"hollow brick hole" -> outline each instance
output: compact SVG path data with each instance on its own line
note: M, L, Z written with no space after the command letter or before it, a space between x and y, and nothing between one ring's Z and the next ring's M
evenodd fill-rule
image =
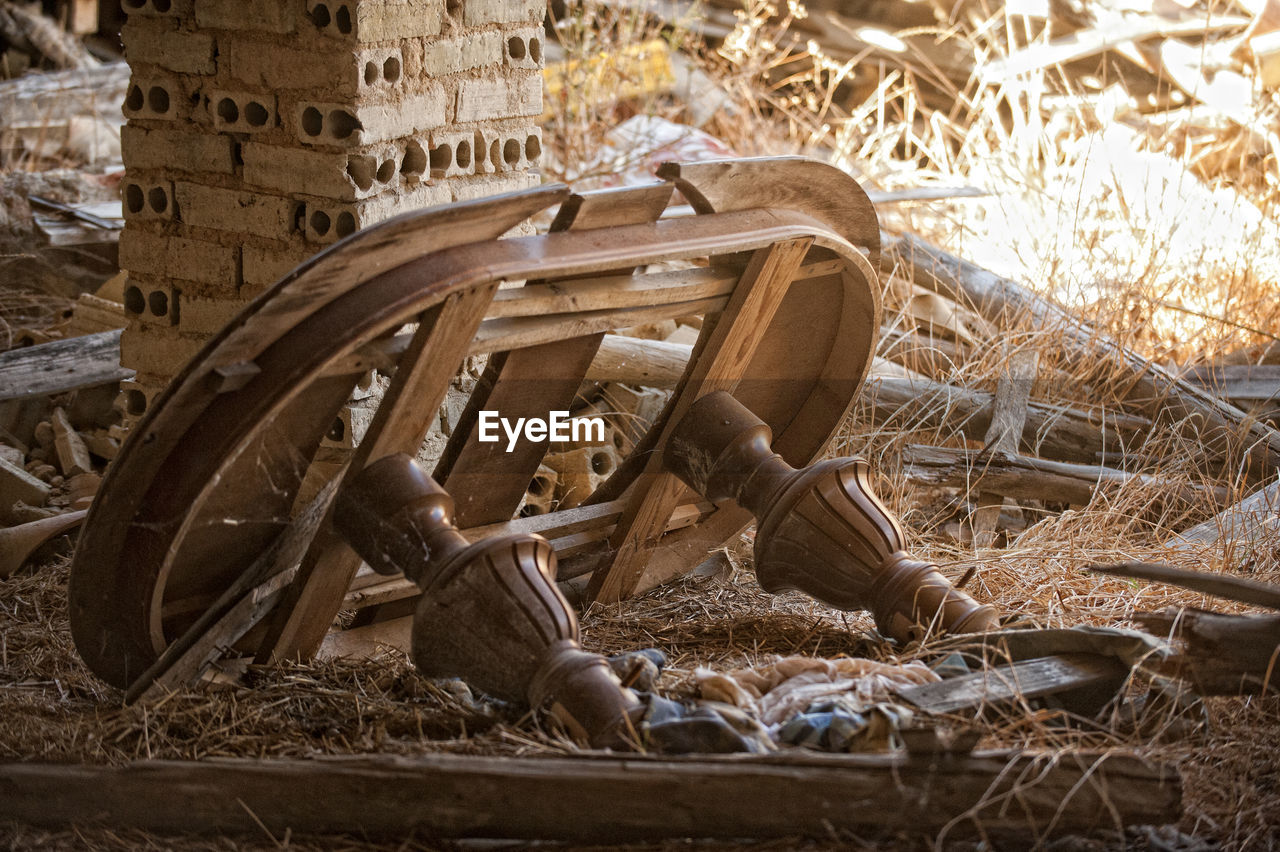
M347 35L353 33L353 21L350 6L343 4L338 6L337 10L334 16L336 26L340 33Z
M540 39L536 36L529 38L529 54L531 59L536 63L541 64L542 60L542 49Z
M356 131L362 128L361 122L347 110L335 109L329 113L326 122L333 137L340 140L348 138Z
M419 176L425 172L428 166L428 156L422 145L415 140L407 144L401 167L402 173L411 176ZM434 150L431 157L434 158Z
M310 17L312 21L317 28L323 29L329 26L331 22L331 15L328 6L323 3L319 3L310 11Z
M125 186L124 193L124 199L127 210L131 213L140 213L144 209L145 201L143 189L137 184L130 183Z
M315 210L310 217L310 227L317 235L322 237L328 234L331 227L331 220L327 213L321 210Z
M357 229L356 219L354 215L351 211L343 210L337 217L335 227L335 231L338 237L343 238L353 234Z
M507 45L510 58L515 61L520 61L524 59L526 55L526 47L525 42L520 38L514 36L508 39Z
M169 297L163 290L155 290L150 293L148 297L148 306L152 315L158 317L163 317L167 315L169 311Z
M264 127L267 123L270 117L270 113L266 106L256 101L250 101L245 108L245 118L249 125L253 127Z
M128 389L123 392L123 399L125 411L128 415L136 417L145 414L147 407L147 400L145 395L142 391L135 389Z
M139 315L145 310L146 302L144 295L139 287L135 286L130 286L126 288L124 295L124 305L126 312L135 315Z
M349 157L347 167L348 174L362 191L366 191L371 188L375 177L376 165L374 158L367 155Z
M514 167L519 163L521 154L521 145L519 140L514 138L508 138L503 145L503 161L509 167Z
M147 103L151 110L159 114L163 114L168 112L170 108L170 97L169 93L163 86L155 85L150 88L147 95Z
M603 452L597 452L591 456L591 465L592 471L598 475L606 475L612 472L616 466L613 458L610 454Z
M383 64L382 75L383 73L383 79L390 83L394 83L398 81L401 75L401 64L398 57L393 56L387 58Z
M443 176L447 169L449 169L453 161L453 149L446 143L434 147L431 151L430 158L430 167L433 175L439 176Z
M147 195L149 205L154 212L158 214L163 214L168 210L169 204L168 195L164 187L157 186L152 188Z
M455 161L460 168L466 169L470 168L472 161L472 148L469 140L463 139L457 143L455 155Z
M305 233L307 214L307 208L305 203L301 202L295 202L291 210L292 226L292 230L300 234Z
M238 122L239 118L239 108L235 100L229 97L224 97L219 102L216 108L217 113L222 122L229 125Z
M140 86L134 85L129 88L126 98L125 105L130 111L136 112L141 109L145 104L145 96Z
M303 130L308 136L315 137L319 136L323 130L324 118L321 112L315 107L307 107L303 112L301 118L301 125Z
M532 164L538 159L541 153L541 142L539 137L535 134L530 134L527 138L525 144L525 155L527 160Z
M396 171L396 164L394 159L387 159L381 163L377 171L377 180L381 183L389 183L395 177Z
M363 77L365 84L371 86L377 83L379 78L379 72L377 63L370 61L365 64Z
M171 0L152 0L152 4L156 11L160 13L165 14L171 11L172 5Z
M146 4L146 0L123 0L123 6L126 11L135 11L143 9Z

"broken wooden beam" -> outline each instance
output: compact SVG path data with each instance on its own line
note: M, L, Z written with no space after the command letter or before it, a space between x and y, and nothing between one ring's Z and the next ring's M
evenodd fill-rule
M1116 564L1101 564L1090 566L1089 570L1102 574L1160 582L1203 593L1247 604L1280 610L1280 586L1230 575L1188 570L1160 563L1125 562Z
M1127 374L1131 380L1130 400L1153 413L1162 412L1194 426L1209 458L1222 459L1237 451L1246 457L1255 476L1266 476L1280 465L1280 431L1249 418L1244 412L1174 373L1110 339L1022 285L951 254L910 234L902 236L881 234L885 255L893 254L914 270L916 282L960 302L973 305L981 315L1005 328L1025 316L1037 326L1057 331L1066 350L1078 357L1108 365Z
M112 383L134 377L133 371L119 365L121 330L117 329L15 349L0 353L0 401L28 399Z
M1095 690L1099 699L1095 703L1100 706L1112 698L1128 677L1131 669L1117 658L1100 654L1072 653L1030 659L924 684L916 684L896 689L896 694L925 712L935 714L952 714L964 711L983 711L989 708L1008 708L1019 703L1047 696Z
M984 436L984 447L991 451L1016 453L1021 442L1025 426L1031 388L1035 381L1040 355L1036 350L1019 350L1010 353L1004 369L999 377L992 407L991 422ZM990 547L1006 495L997 491L983 490L978 495L978 508L972 519L972 524L975 546Z
M995 492L1019 499L1036 499L1087 505L1099 486L1117 486L1132 482L1155 487L1171 495L1190 501L1201 502L1207 498L1223 500L1226 489L1203 489L1187 483L1150 474L1132 473L1103 466L1070 463L1008 453L978 451L922 445L908 445L903 452L904 473L909 480L919 484L949 486Z
M1199 695L1277 694L1280 690L1280 615L1228 615L1189 609L1171 608L1159 613L1138 613L1133 617L1147 629L1162 635L1170 635L1183 643L1183 649L1158 665L1161 671L1188 681Z
M1215 365L1191 367L1181 375L1189 381L1222 398L1242 408L1257 405L1280 409L1280 364L1248 364L1244 365Z
M1207 521L1183 531L1165 544L1171 548L1182 550L1213 546L1224 543L1237 553L1248 552L1251 548L1262 546L1280 531L1280 479L1277 479Z
M0 458L0 518L6 516L14 504L19 502L38 507L43 506L51 494L50 486L21 467L3 458Z
M990 393L931 381L922 377L874 376L869 380L860 397L861 416L879 425L910 429L950 427L958 430L971 440L982 441L990 424L994 396ZM1021 448L1042 457L1077 462L1092 462L1103 452L1119 454L1126 440L1140 437L1152 428L1151 422L1143 418L1099 409L1093 411L1034 401L1028 402Z
M640 757L506 758L447 755L328 757L306 760L141 761L119 767L22 763L0 764L0 819L48 827L105 826L157 832L310 834L337 833L374 837L489 838L547 839L584 843L610 843L690 837L752 838L805 836L828 838L835 832L884 830L934 834L946 828L951 836L981 831L1025 834L1117 830L1132 824L1163 824L1181 817L1181 783L1178 769L1125 754L1065 751L1043 755L997 752L929 759L887 754L665 759Z
M65 410L60 407L55 407L50 420L54 437L54 449L59 468L66 477L93 472L93 467L87 447L83 439L70 423Z
M82 510L24 523L18 526L0 530L0 579L6 578L21 568L37 549L50 540L79 526L87 513Z

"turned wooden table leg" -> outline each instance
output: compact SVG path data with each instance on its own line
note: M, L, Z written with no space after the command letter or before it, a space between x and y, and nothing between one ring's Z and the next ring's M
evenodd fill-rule
M752 512L758 521L754 554L757 577L767 591L798 590L839 609L870 609L882 634L905 642L927 631L978 632L998 627L996 611L952 586L935 565L912 559L905 551L903 530L869 488L867 463L857 459L832 459L795 470L770 449L771 429L728 393L716 392L699 399L676 426L663 452L666 467L711 501L731 499Z
M556 557L548 541L534 534L509 535L469 544L453 524L454 500L407 455L397 453L374 462L340 492L335 502L334 526L347 542L374 569L384 573L402 572L424 591L413 624L412 657L419 670L432 677L459 677L492 696L537 707L546 705L576 738L597 747L623 745L632 720L643 708L635 694L622 686L603 658L580 648L577 618L554 584Z

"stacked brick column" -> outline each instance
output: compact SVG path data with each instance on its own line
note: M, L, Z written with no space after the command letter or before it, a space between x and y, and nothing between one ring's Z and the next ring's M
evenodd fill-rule
M307 257L360 228L408 210L523 188L539 182L531 170L540 154L542 0L123 0L129 18L122 35L133 76L123 109L128 120L121 137L126 170L122 191L127 224L120 241L120 265L130 273L124 303L131 322L122 339L122 363L138 372L121 397L127 423L143 413L151 399L201 345L257 294Z

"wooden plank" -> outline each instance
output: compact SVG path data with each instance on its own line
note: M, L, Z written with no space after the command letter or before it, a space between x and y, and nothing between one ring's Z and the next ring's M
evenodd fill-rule
M510 838L608 844L669 838L830 837L835 833L876 829L934 834L946 826L950 836L1002 831L1069 833L1175 821L1181 816L1181 781L1177 768L1118 752L1058 751L1043 755L990 752L936 759L883 755L748 757L653 759L641 757L501 758L451 755L330 757L303 760L140 761L120 767L26 763L0 764L0 819L62 829L69 825L127 828L159 833L310 835L335 834L388 838Z
M1146 629L1162 636L1172 636L1182 645L1177 653L1160 664L1160 672L1189 681L1196 694L1204 695L1280 694L1280 614L1230 615L1180 608L1171 608L1159 613L1136 613L1134 619Z
M1120 345L1016 281L998 275L937 248L912 235L897 237L883 235L883 242L914 270L916 281L956 300L969 302L988 320L1003 325L1025 315L1037 325L1055 329L1067 355L1109 365L1128 376L1131 388L1127 399L1153 412L1165 412L1198 430L1197 436L1207 456L1215 461L1230 457L1233 450L1243 451L1254 478L1269 477L1280 465L1280 431L1246 416L1244 412L1126 347Z
M0 353L0 401L25 399L50 395L132 379L135 371L119 366L121 329L108 331L45 343Z
M870 408L869 416L878 425L892 425L898 428L959 428L968 439L982 441L989 427L994 394L937 382L918 376L906 377L876 376L869 380L862 394L863 404ZM1042 457L1075 462L1093 462L1102 452L1119 452L1122 439L1140 438L1153 427L1147 419L1099 409L1079 409L1030 401L1021 449Z
M653 388L674 388L686 369L692 353L693 345L654 340L646 340L611 334L606 334L586 374L587 379L602 382L615 382Z
M1011 353L998 381L991 417L991 423L984 437L984 450L1015 453L1021 443L1026 421L1031 389L1036 377L1039 355L1036 350L1019 350ZM978 495L979 507L971 520L976 547L990 547L1005 495L997 491L985 490Z
M1225 574L1219 574L1181 569L1171 565L1156 563L1127 562L1116 564L1101 564L1089 566L1089 570L1104 574L1164 583L1247 604L1280 610L1280 586Z
M694 268L643 274L623 274L545 281L498 291L486 315L488 319L645 307L730 296L741 271L724 267L696 267ZM841 273L844 267L843 261L827 261L803 265L797 272L796 280Z
M519 533L536 533L548 538L560 561L609 538L623 512L625 501L618 501L576 508L463 530L462 534L470 541ZM413 597L418 594L417 585L398 574L389 578L371 571L366 576L353 584L343 603L342 609L358 609ZM694 524L715 511L715 505L704 501L677 507L666 526L668 533ZM571 579L563 570L556 577L560 580Z
M476 355L527 347L611 331L617 329L698 314L719 312L729 302L728 295L666 304L625 307L590 312L528 317L497 318L485 320L466 354Z
M1198 366L1190 368L1183 374L1185 378L1213 393L1226 399L1253 402L1271 402L1280 406L1280 364Z
M1166 545L1174 549L1183 550L1205 547L1226 543L1245 552L1254 547L1263 546L1280 526L1280 477L1214 517L1174 536Z
M690 371L686 382L671 404L657 445L659 449L694 400L716 390L732 391L746 370L759 343L763 329L767 328L813 241L800 239L781 242L755 252L724 312L718 318L704 349ZM635 588L643 572L645 560L686 488L675 476L663 470L660 451L653 452L635 485L627 508L609 542L616 555L609 566L593 574L588 594L592 600L608 603L627 597Z
M453 294L422 318L410 348L401 361L366 434L349 462L346 477L354 476L370 462L398 452L417 454L459 363L458 355L473 336L498 285L492 283ZM308 551L283 603L279 615L258 655L260 659L283 659L312 656L328 630L362 560L325 524Z
M1122 683L1130 669L1115 658L1096 654L1064 654L1021 661L935 682L902 687L895 690L896 694L924 711L935 714L944 714L1013 704L1042 696L1111 683Z
M64 409L55 406L50 418L54 436L54 447L58 465L65 477L69 477L79 474L93 472L93 467L88 450L83 439L71 425Z
M728 297L737 281L738 275L734 270L703 268L696 268L641 275L622 274L579 280L559 280L498 291L486 318L520 317L637 307L646 307L718 297Z
M455 498L457 525L467 527L507 521L516 512L546 451L547 444L520 440L510 452L504 442L479 442L478 437L479 411L490 410L507 419L547 418L552 411L569 411L593 357L599 334L584 338L556 341L493 356L460 417L433 475Z
M1237 16L1206 16L1197 14L1180 21L1171 21L1155 15L1146 15L1117 24L1113 22L1106 27L1081 31L1047 43L1038 43L981 66L980 73L986 83L999 85L1014 77L1089 57L1119 47L1151 39L1187 36L1205 37L1208 33L1226 29L1235 29L1247 25L1248 19Z
M1044 499L1082 505L1089 504L1099 486L1118 486L1132 482L1150 486L1190 501L1201 502L1207 498L1221 501L1227 493L1225 488L1201 487L1181 480L1164 478L1157 475L1133 473L1109 467L1061 462L1021 455L909 444L903 449L904 472L909 480L921 484L983 489L1022 499Z

